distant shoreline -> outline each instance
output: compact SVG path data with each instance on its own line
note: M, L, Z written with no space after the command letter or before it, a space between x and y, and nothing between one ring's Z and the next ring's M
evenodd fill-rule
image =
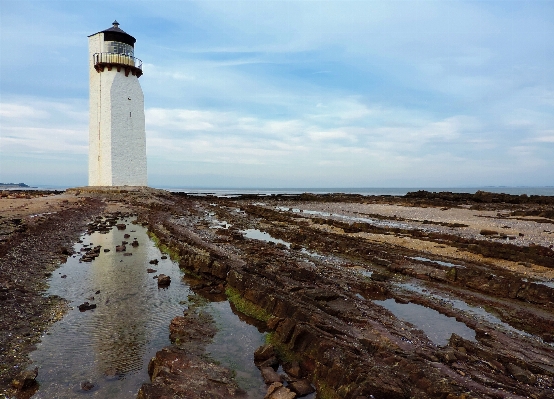
M280 187L270 188L250 188L192 187L186 187L157 185L148 187L166 190L172 192L181 192L193 195L201 195L230 196L243 195L247 194L252 195L295 195L304 193L315 194L331 194L336 193L366 195L367 196L378 195L403 196L410 192L424 191L433 192L445 192L474 194L478 191L482 191L500 194L554 196L554 186L520 187L494 186L454 187L363 187L346 188L336 187L321 188L307 187L285 188ZM20 190L37 190L64 191L74 186L38 185L33 187L29 186L24 183L0 183L0 189ZM24 187L18 184L24 184Z
M36 187L32 187L24 183L0 183L0 189L9 188L38 188Z

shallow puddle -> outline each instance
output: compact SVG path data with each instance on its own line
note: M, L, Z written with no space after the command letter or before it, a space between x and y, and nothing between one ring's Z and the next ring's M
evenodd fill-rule
M540 281L536 280L538 281L533 281L533 283L542 285L546 286L550 288L554 288L554 281Z
M427 290L417 285L407 283L409 284L397 284L401 287L410 291L419 293L431 298L450 304L453 308L464 312L481 320L483 320L502 328L503 330L520 334L520 335L529 336L531 335L515 328L504 322L496 316L481 307L476 306L472 306L461 300L446 297L431 293Z
M428 308L424 306L412 303L405 304L397 302L393 299L389 299L382 301L376 300L373 302L387 309L397 317L414 325L425 333L431 341L440 346L446 346L453 332L465 339L475 341L475 331L466 326L464 323L458 322L455 318L446 316L433 309Z
M442 261L434 260L428 258L416 256L417 257L409 257L409 259L413 259L413 260L429 262L434 263L447 267L455 267L464 268L464 266Z
M289 248L291 244L283 240L272 237L269 233L263 232L257 229L248 229L240 231L246 238L254 239L266 242L272 242L278 244L282 244Z
M148 382L147 364L157 351L170 344L168 327L172 318L180 315L190 302L191 289L182 279L183 274L178 265L169 259L161 259L162 254L149 238L144 227L131 224L129 219L125 230L112 229L106 234L96 233L81 236L83 243L74 245L77 256L69 258L55 273L50 281L49 295L57 295L68 300L70 309L63 319L52 326L30 357L34 366L39 368L38 380L41 386L33 398L73 398L83 395L98 398L136 398L137 391L143 383ZM259 370L253 365L253 352L263 341L263 334L237 316L227 302L210 303L206 301L206 308L214 317L220 330L209 347L210 357L235 370L239 385L249 392L249 398L258 398L264 385ZM99 256L91 262L79 262L81 248L102 245ZM154 276L162 273L171 277L171 285L160 289ZM123 240L131 242L136 238L139 243L138 248L127 244L125 252L116 252L116 248ZM82 312L77 307L85 302L97 305L95 309ZM87 381L94 385L90 391L81 390L81 384ZM147 268L157 269L156 273L148 273ZM159 264L149 264L152 259L157 259ZM233 363L226 364L226 359L232 359ZM124 238L124 234L130 234L130 238Z
M235 378L240 387L248 391L248 398L253 399L263 398L267 392L267 388L261 377L260 372L254 364L253 354L257 348L265 343L265 336L258 328L243 321L234 313L228 301L210 303L205 310L214 316L218 330L212 342L206 348L207 355L235 372ZM243 315L242 319L248 319L253 325L256 321Z
M301 210L296 208L277 207L278 210L288 212L298 213L302 213L308 215L320 216L325 218L332 217L344 220L350 222L361 222L369 224L374 226L392 228L400 228L410 230L416 229L416 227L408 224L395 221L376 219L352 216L334 213L330 213L321 211L307 210L305 209ZM419 228L424 231L438 231L432 228L428 227Z

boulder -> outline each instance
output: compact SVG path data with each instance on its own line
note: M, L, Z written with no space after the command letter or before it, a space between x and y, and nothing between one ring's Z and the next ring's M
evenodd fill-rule
M297 380L299 381L294 381L289 383L288 386L289 389L294 392L299 396L304 396L309 394L315 392L315 388L311 385L309 381L305 380Z
M267 393L264 397L264 399L296 399L296 394L285 387L280 383L277 382L270 385L268 389Z
M257 362L262 362L271 358L275 356L274 346L270 344L266 344L261 346L254 352L254 361Z
M271 384L275 382L281 382L281 376L271 367L262 367L261 370L262 377L263 379L266 384Z

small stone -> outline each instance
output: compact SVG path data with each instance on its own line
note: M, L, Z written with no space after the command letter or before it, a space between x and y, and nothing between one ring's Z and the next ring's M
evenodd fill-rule
M171 281L171 277L164 274L160 274L158 277L158 285L161 286L169 286Z
M110 252L110 249L105 249L102 251L106 252Z
M164 260L168 258L167 257L166 255L162 255L164 256L160 256L162 257L160 258Z
M30 369L22 371L12 382L12 386L17 390L21 391L33 387L36 383L36 378L38 374L38 367L33 368L35 369Z
M157 270L149 268L147 269L147 273L153 273L157 272Z
M150 259L149 264L153 264L156 265L160 262L156 259L152 259L154 260L151 260Z
M85 302L77 307L82 312L89 310L95 309L98 306L95 304L90 304L89 302Z
M126 234L128 233L124 234L124 237L125 239L130 238L130 234Z
M132 253L125 253L124 256L132 256Z
M93 384L89 381L82 381L80 385L82 390L85 391L90 391L93 387L94 389L94 384Z

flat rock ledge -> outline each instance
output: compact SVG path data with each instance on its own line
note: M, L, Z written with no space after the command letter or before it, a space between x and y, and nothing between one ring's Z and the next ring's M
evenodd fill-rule
M211 361L204 356L205 347L212 339L216 331L214 321L208 314L189 311L185 310L184 316L175 317L170 324L170 338L173 344L157 352L155 357L151 359L148 367L151 383L145 383L138 392L137 399L159 399L182 398L192 399L211 398L215 399L238 398L246 398L246 393L233 381L232 371Z

